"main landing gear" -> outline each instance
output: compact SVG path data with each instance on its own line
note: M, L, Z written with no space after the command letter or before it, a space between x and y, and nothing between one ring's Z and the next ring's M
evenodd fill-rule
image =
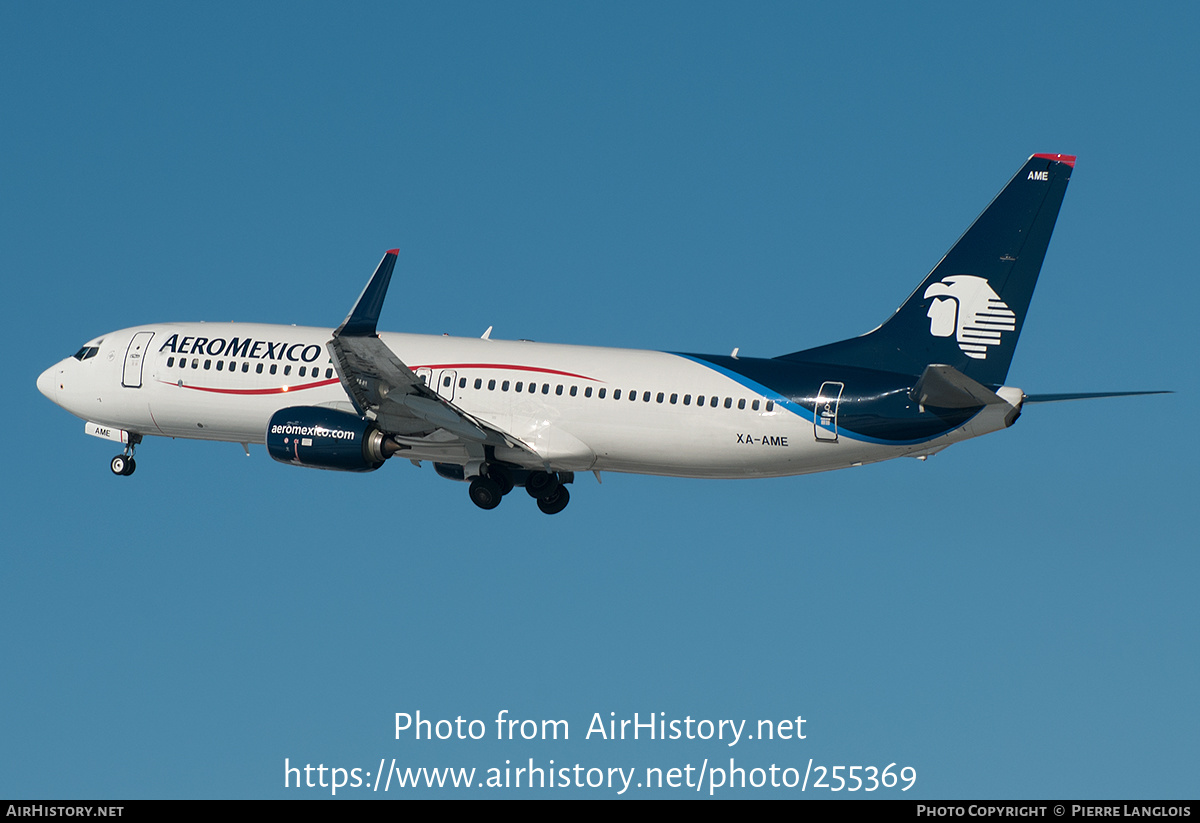
M535 498L539 509L546 514L560 513L568 504L570 496L565 484L572 479L570 473L550 473L543 471L520 472L526 475L521 483L531 497ZM485 510L494 509L499 505L503 496L507 495L522 478L514 476L514 472L501 464L487 464L482 474L473 478L470 483L469 496L476 505Z
M134 453L136 446L141 440L141 435L131 434L129 442L126 446L123 453L112 458L110 462L110 469L115 475L124 476L132 475L136 469L136 462L134 458Z
M530 496L535 498L539 509L546 514L556 514L562 511L568 505L570 497L569 492L557 474L551 474L541 471L530 472L525 485L526 490Z

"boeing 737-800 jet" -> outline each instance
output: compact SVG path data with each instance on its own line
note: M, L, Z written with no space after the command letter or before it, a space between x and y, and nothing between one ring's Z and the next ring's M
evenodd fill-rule
M621 472L706 478L774 477L845 468L902 456L925 457L957 442L1012 426L1025 403L1115 394L1028 396L1004 382L1073 167L1074 156L1036 154L1026 163L890 319L866 335L769 359L558 345L474 338L377 333L377 323L399 251L388 250L344 322L336 330L239 323L169 323L138 326L100 336L38 377L38 390L86 423L85 432L122 443L125 450L110 462L114 474L133 474L135 447L148 435L227 441L264 444L274 460L299 466L346 471L374 471L394 456L432 462L440 475L470 483L470 497L480 508L493 509L514 486L523 486L546 514L563 510L576 472Z

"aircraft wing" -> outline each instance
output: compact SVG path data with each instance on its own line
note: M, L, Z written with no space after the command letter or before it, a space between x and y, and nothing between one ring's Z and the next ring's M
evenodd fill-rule
M326 345L343 386L361 414L373 413L380 427L404 445L434 447L441 449L466 448L468 453L482 453L483 445L506 446L528 454L534 464L541 462L533 450L512 436L466 413L441 397L419 377L377 336L377 324L383 301L397 260L398 250L388 250L350 313Z

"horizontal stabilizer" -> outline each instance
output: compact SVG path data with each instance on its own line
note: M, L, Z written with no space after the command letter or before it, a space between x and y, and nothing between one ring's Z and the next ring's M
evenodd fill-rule
M922 406L950 409L981 407L986 405L1007 402L991 390L950 366L938 364L928 366L909 393L910 398Z
M1038 403L1085 399L1151 395L1156 394L1175 393L1168 390L1148 391L1104 392L1094 393L1070 393L1048 394L1026 394L1024 403Z

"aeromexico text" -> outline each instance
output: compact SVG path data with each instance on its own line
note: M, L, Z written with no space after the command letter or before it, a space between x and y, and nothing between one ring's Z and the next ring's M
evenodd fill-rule
M323 348L316 344L277 342L235 337L231 339L185 336L181 340L179 334L172 334L160 348L160 353L168 350L176 354L197 354L254 359L312 363L322 356Z

